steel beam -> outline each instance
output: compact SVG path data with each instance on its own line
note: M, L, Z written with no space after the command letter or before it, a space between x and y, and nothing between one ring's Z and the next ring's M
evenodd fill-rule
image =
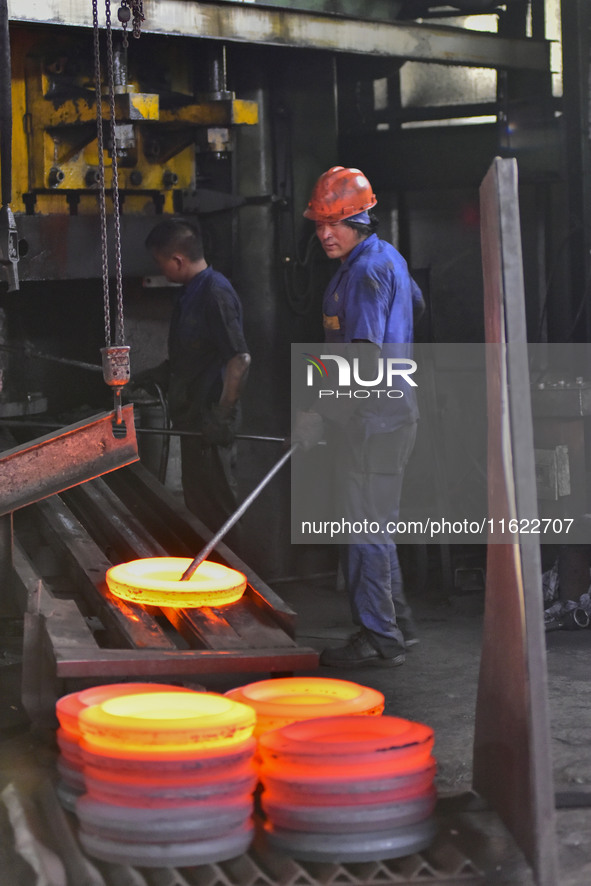
M353 18L384 22L397 20L404 0L350 0L247 0L256 5L285 9L305 11L320 14L338 15ZM220 2L231 3L244 2L244 0L220 0Z
M202 677L206 675L235 673L291 673L295 671L316 669L318 665L318 652L308 647L268 647L237 650L159 650L156 656L152 650L138 649L102 649L96 646L68 645L69 635L62 639L63 625L53 614L45 621L45 627L52 644L57 678L64 679L78 677L93 678L100 674L101 678L135 677L145 679L152 677ZM59 600L59 604L72 602Z
M48 435L0 453L0 516L138 460L138 456L132 404L123 408L122 414L126 436L116 436L113 431L114 413L101 414L62 429L60 433Z
M478 67L548 71L550 67L550 50L548 41L528 39L503 38L491 33L420 23L399 23L375 22L242 4L189 2L185 0L146 0L143 32L173 35L196 36L237 42L313 49ZM86 27L92 26L92 5L84 0L9 0L9 17L11 21Z

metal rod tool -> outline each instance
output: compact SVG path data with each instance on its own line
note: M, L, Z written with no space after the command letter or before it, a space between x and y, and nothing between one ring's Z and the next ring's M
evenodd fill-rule
M294 443L291 447L280 459L247 497L238 508L228 519L194 559L182 576L181 581L188 580L194 573L198 567L255 500L263 489L288 460L300 444Z

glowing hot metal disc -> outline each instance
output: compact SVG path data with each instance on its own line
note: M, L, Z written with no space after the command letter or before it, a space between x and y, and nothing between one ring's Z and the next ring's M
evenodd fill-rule
M190 579L181 582L181 576L193 561L189 558L165 557L141 559L113 566L106 572L106 579L109 589L114 595L131 602L147 605L179 608L216 607L234 602L241 598L247 583L246 577L241 573L222 564L206 560L201 563Z
M115 697L82 710L78 716L83 749L116 749L122 746L139 750L176 749L182 752L190 747L197 756L200 748L207 750L213 747L226 747L242 743L251 737L255 723L255 713L251 708L215 693L195 692L156 692Z
M332 716L357 715L379 716L383 713L385 701L384 695L376 690L345 680L315 677L289 677L259 681L228 691L225 695L234 700L251 706L257 714L256 736L301 720Z

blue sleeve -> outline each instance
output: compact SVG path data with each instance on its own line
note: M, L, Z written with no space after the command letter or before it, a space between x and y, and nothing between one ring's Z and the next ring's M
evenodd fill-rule
M206 311L208 331L224 362L226 362L238 353L248 353L249 350L244 337L240 304L235 293L217 285L211 291L207 300Z
M387 320L395 293L395 281L393 276L385 276L374 270L365 267L360 274L353 277L349 282L349 296L347 300L345 340L352 341L357 339L370 341L378 345L382 344L385 338Z
M422 292L414 279L410 276L411 286L411 291L413 307L413 312L415 317L418 318L422 315L426 307Z

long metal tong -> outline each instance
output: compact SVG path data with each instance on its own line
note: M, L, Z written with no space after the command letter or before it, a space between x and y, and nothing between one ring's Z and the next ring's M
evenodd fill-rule
M295 450L298 448L299 444L295 443L284 454L247 497L233 514L228 519L195 558L181 577L181 581L188 580L194 573L198 567L255 500L264 488L281 468L289 459Z

